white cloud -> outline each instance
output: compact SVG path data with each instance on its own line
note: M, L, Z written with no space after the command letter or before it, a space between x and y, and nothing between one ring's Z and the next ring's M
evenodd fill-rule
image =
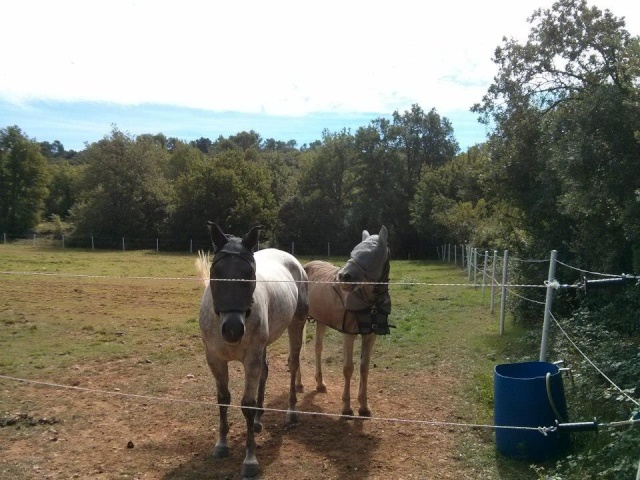
M537 8L551 6L551 0L513 2L509 0L426 2L399 0L392 2L338 1L250 1L238 2L186 1L168 3L149 0L123 1L73 1L21 0L4 5L0 42L4 46L0 82L0 99L24 102L33 99L105 101L133 105L150 102L226 111L297 115L313 112L387 112L407 108L413 103L442 112L464 110L480 100L496 71L490 57L503 36L524 38L530 28L525 19ZM601 8L610 8L616 16L627 16L627 27L633 34L640 18L640 5L626 0L606 0L594 3Z

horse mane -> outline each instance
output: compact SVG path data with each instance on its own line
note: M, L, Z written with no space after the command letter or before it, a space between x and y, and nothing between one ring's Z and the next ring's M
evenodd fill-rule
M199 250L198 253L198 257L195 261L195 265L197 277L198 281L205 287L208 285L210 278L210 270L212 261L209 253Z

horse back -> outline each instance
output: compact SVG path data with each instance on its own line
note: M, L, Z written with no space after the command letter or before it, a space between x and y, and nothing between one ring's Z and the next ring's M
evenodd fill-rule
M303 265L309 279L309 287L308 291L309 299L309 316L313 318L317 321L337 330L344 330L345 312L343 294L335 283L337 273L340 268L328 262L315 260Z
M284 251L276 249L264 249L255 253L258 284L264 291L269 293L269 302L274 310L278 311L289 308L287 299L294 298L293 306L294 311L292 316L305 317L308 311L308 291L307 274L298 260L292 255Z

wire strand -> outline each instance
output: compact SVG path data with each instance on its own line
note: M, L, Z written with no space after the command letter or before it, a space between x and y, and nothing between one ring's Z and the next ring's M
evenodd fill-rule
M575 349L583 356L586 361L616 389L624 396L629 400L635 404L636 406L640 406L640 403L629 395L609 378L601 369L597 367L593 361L587 357L587 356L568 335L562 327L559 322L551 312L549 312L552 318L562 333Z

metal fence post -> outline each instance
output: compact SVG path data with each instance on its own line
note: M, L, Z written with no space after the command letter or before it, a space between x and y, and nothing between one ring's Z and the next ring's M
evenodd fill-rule
M488 252L489 251L485 250L484 257L483 271L482 288L482 296L484 297L485 290L486 284L486 280L488 264Z
M539 360L544 363L547 358L548 340L550 324L551 310L553 299L553 291L555 287L553 283L555 279L555 275L557 255L557 250L552 250L550 259L546 295L544 316L540 355Z
M495 279L497 259L497 250L494 250L493 254L492 265L491 281L490 298L490 313L494 314L495 292Z
M505 317L506 299L507 292L506 285L507 287L508 265L508 250L504 250L503 265L502 279L501 296L500 319L500 334L502 335L504 332Z

